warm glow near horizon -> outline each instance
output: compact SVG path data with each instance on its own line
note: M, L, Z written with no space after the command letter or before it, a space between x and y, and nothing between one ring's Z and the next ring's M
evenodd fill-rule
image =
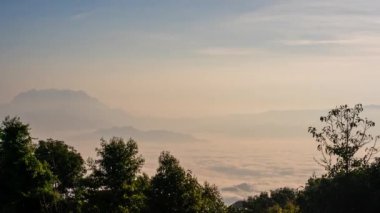
M37 1L32 3L28 1L2 1L0 23L2 35L0 39L0 103L6 103L20 92L34 88L38 89L53 88L83 90L114 108L121 108L132 114L162 117L189 117L260 112L270 110L327 108L344 103L380 104L380 93L377 81L380 77L378 56L380 52L380 17L378 11L380 4L375 1L304 1L298 0L286 1L208 1L184 1L138 1L111 1L106 4L101 1L68 1L64 3Z

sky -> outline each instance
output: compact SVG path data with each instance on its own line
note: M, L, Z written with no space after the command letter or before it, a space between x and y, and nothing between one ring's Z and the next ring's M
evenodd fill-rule
M0 103L8 103L16 94L27 90L52 88L82 90L115 108L121 108L132 114L162 117L192 117L259 112L270 110L330 108L337 105L348 103L380 104L380 90L378 82L380 75L380 2L373 0L250 0L141 0L137 1L121 0L70 0L62 1L40 0L2 0L0 6Z
M284 186L297 187L303 185L311 174L320 169L313 160L316 151L312 138L275 137L274 132L281 134L295 132L306 135L307 126L318 118L321 109L329 109L342 104L380 105L380 1L374 0L153 0L0 0L0 108L20 93L33 89L53 89L82 91L108 107L124 110L129 117L120 119L143 131L161 129L190 134L205 141L194 143L138 143L142 153L147 160L144 168L152 174L157 166L157 158L161 150L169 150L179 159L186 169L191 169L200 180L207 180L218 185L227 204L257 192ZM84 153L89 150L93 151L98 141L68 138L60 135L65 141ZM128 123L133 116L145 124ZM85 109L90 118L96 118L92 111ZM31 110L32 106L21 106L27 113ZM318 109L315 117L308 109ZM35 116L49 122L50 118ZM262 113L249 116L245 113ZM56 117L66 117L64 112ZM53 108L51 119L55 120ZM99 113L106 117L110 113ZM261 133L267 137L259 137Z

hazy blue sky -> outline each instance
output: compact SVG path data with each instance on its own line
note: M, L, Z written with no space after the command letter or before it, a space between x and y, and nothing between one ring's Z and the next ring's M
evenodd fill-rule
M270 110L305 109L330 109L339 104L380 104L380 0L132 0L0 0L0 104L7 103L19 93L27 90L54 88L61 89L82 90L109 106L122 109L133 115L149 115L163 117L192 117L259 112ZM117 115L113 117L108 113L97 113L113 122L117 116L127 125L131 125L142 130L159 129L188 133L206 141L190 143L148 143L140 142L141 152L147 160L144 169L152 174L157 166L157 158L161 150L169 150L180 159L185 168L190 169L202 180L207 180L219 186L226 200L233 201L260 191L285 186L297 187L304 184L313 172L319 170L313 159L315 147L311 137L307 139L307 125L318 121L319 112L304 111L294 114L290 111L281 118L281 113L265 113L254 116L222 116L215 120L209 118L193 119L142 119L148 127L131 122L130 118ZM82 138L67 137L59 132L58 137L75 146L86 156L97 144L93 139L86 141ZM37 121L30 120L33 131L38 128L38 121L43 124L58 123L57 130L64 122L50 122L59 117L70 119L65 113L57 113L52 106L49 116L36 116ZM82 114L96 120L97 108L86 107L75 110L76 125L80 124ZM30 104L19 104L27 114L35 115ZM296 132L306 136L290 138ZM100 124L107 125L103 120L99 118ZM19 109L10 104L13 111ZM196 132L185 132L191 128ZM302 113L308 113L305 119ZM52 131L47 131L52 138Z
M193 116L264 111L271 109L329 108L338 104L349 103L380 104L380 82L380 2L375 0L217 0L140 0L136 1L108 0L67 0L63 1L41 0L1 0L0 8L0 103L6 103L19 92L33 88L65 88L83 90L112 106L122 108L133 114L164 116Z

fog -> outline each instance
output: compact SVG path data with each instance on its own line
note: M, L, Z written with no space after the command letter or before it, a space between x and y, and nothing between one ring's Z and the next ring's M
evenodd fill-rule
M138 142L140 152L146 160L143 170L150 176L154 175L158 164L158 157L161 151L167 150L180 160L182 167L191 170L200 181L207 181L218 186L227 204L237 200L263 191L286 186L297 188L305 184L310 176L323 174L323 169L314 161L320 157L316 149L316 144L306 130L310 126L320 126L319 117L327 113L328 109L312 110L269 111L261 113L241 114L218 116L208 116L196 118L172 118L133 116L123 110L111 108L99 100L83 91L49 89L47 90L29 90L18 95L10 102L0 106L0 116L20 116L23 121L30 124L32 135L36 142L40 139L52 138L64 141L78 150L84 158L97 158L95 148L99 146L101 137L107 140L114 136L123 138L127 141L130 137ZM375 105L365 106L364 116L377 122L380 117L380 107ZM379 131L379 126L373 132Z

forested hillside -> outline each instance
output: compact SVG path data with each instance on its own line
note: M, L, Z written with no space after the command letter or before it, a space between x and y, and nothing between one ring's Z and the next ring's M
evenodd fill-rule
M206 183L200 184L192 173L181 167L178 160L168 152L162 152L159 158L159 164L156 175L150 177L139 172L144 163L143 157L139 155L137 143L131 139L125 142L123 138L112 137L109 141L101 140L100 148L96 150L98 155L97 159L89 159L86 164L80 154L74 148L67 145L63 142L50 139L38 141L38 144L33 143L32 137L29 132L29 126L21 122L19 118L6 118L2 123L0 135L0 212L7 212L225 212L225 207L216 186Z

